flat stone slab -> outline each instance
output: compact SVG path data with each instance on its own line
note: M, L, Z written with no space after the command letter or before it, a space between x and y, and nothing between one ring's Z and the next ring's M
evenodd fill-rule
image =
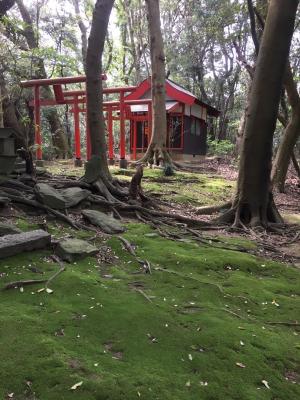
M14 226L15 225L4 223L0 223L0 236L8 235L13 234L21 233L21 230Z
M36 196L38 199L40 201L44 204L52 208L57 209L65 209L66 207L66 202L64 198L59 192L59 191L49 185L44 183L40 183L40 184L35 185L34 189Z
M110 234L112 234L121 233L125 231L125 229L118 220L102 212L95 210L82 210L82 215L92 224L98 227L104 232Z
M63 189L59 190L60 194L62 195L65 200L66 206L67 208L76 206L77 205L84 200L90 196L91 192L89 190L78 188L80 187L69 187L71 188Z
M50 245L51 241L51 236L48 232L41 230L33 230L35 231L24 232L16 234L11 234L0 237L0 259L15 255L21 253L25 251L30 251L44 248Z
M59 257L68 262L73 262L77 260L82 259L89 256L93 256L98 253L98 249L94 246L87 242L83 240L77 239L66 239L58 243L57 247L55 252Z

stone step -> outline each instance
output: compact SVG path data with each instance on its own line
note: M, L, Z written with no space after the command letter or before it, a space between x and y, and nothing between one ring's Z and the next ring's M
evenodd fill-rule
M41 230L33 230L35 231L24 232L17 234L13 234L2 236L0 239L0 259L16 255L25 251L30 251L44 248L50 245L51 241L51 236L48 232Z

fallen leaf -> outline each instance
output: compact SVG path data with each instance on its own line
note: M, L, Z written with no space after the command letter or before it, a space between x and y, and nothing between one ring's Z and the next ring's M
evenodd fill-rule
M270 387L267 381L266 380L262 380L263 385L268 389L270 389Z
M245 368L246 366L244 364L237 362L236 361L236 365L241 368Z
M240 341L240 345L243 346L245 345L243 341Z
M53 290L49 288L46 288L46 292L49 294L52 294L53 292Z
M81 381L73 385L70 389L71 390L75 390L83 384L83 381Z
M13 398L14 397L14 393L12 393L14 392L10 393L6 396L9 398Z

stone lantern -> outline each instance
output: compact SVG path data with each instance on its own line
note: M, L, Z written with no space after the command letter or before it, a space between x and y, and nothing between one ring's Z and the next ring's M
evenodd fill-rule
M8 174L12 172L14 168L16 158L15 147L15 136L13 128L0 128L0 174Z

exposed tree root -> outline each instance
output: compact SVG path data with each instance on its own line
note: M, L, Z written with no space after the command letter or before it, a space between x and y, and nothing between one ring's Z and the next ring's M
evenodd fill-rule
M278 321L280 322L274 322L270 321L265 323L268 323L266 324L273 325L283 325L287 326L296 327L300 326L300 323L296 321L294 322L286 322L282 321L284 322Z
M139 205L122 203L120 202L116 203L105 200L94 195L93 195L88 198L92 203L110 207L114 207L120 211L137 211L144 216L148 216L163 217L168 218L172 220L176 220L187 224L196 226L207 227L211 225L207 222L198 220L178 214L173 214L166 212L150 209L148 209Z
M199 215L208 215L224 210L230 209L232 205L232 204L231 200L230 202L226 202L222 204L214 206L201 207L196 209L196 214Z
M130 242L121 236L118 236L118 239L123 243L125 248L129 253L135 257L136 257L136 254L134 249Z
M61 273L66 269L63 262L55 255L54 254L51 258L60 265L60 269L47 280L45 285L45 289L47 289L50 283Z
M215 220L216 223L227 224L232 224L234 228L248 229L245 227L249 226L253 228L257 228L261 227L265 229L270 229L271 224L282 224L283 220L278 211L273 199L273 196L270 192L269 196L269 200L266 206L253 203L249 203L242 201L238 199L234 201L231 208L226 212Z
M48 281L44 279L42 280L27 280L11 282L5 285L2 289L3 290L7 290L11 289L20 288L24 286L28 286L30 285L43 283Z
M150 165L154 165L163 167L167 164L173 165L173 162L167 150L162 146L151 144L150 144L146 152L143 157L139 160L138 160L137 164L149 163Z
M16 196L9 194L8 193L8 198L15 203L18 203L33 207L33 208L37 209L41 209L46 211L54 215L63 221L72 226L76 230L80 228L72 219L58 211L53 209L48 206L41 203L35 200L31 200L20 196Z

